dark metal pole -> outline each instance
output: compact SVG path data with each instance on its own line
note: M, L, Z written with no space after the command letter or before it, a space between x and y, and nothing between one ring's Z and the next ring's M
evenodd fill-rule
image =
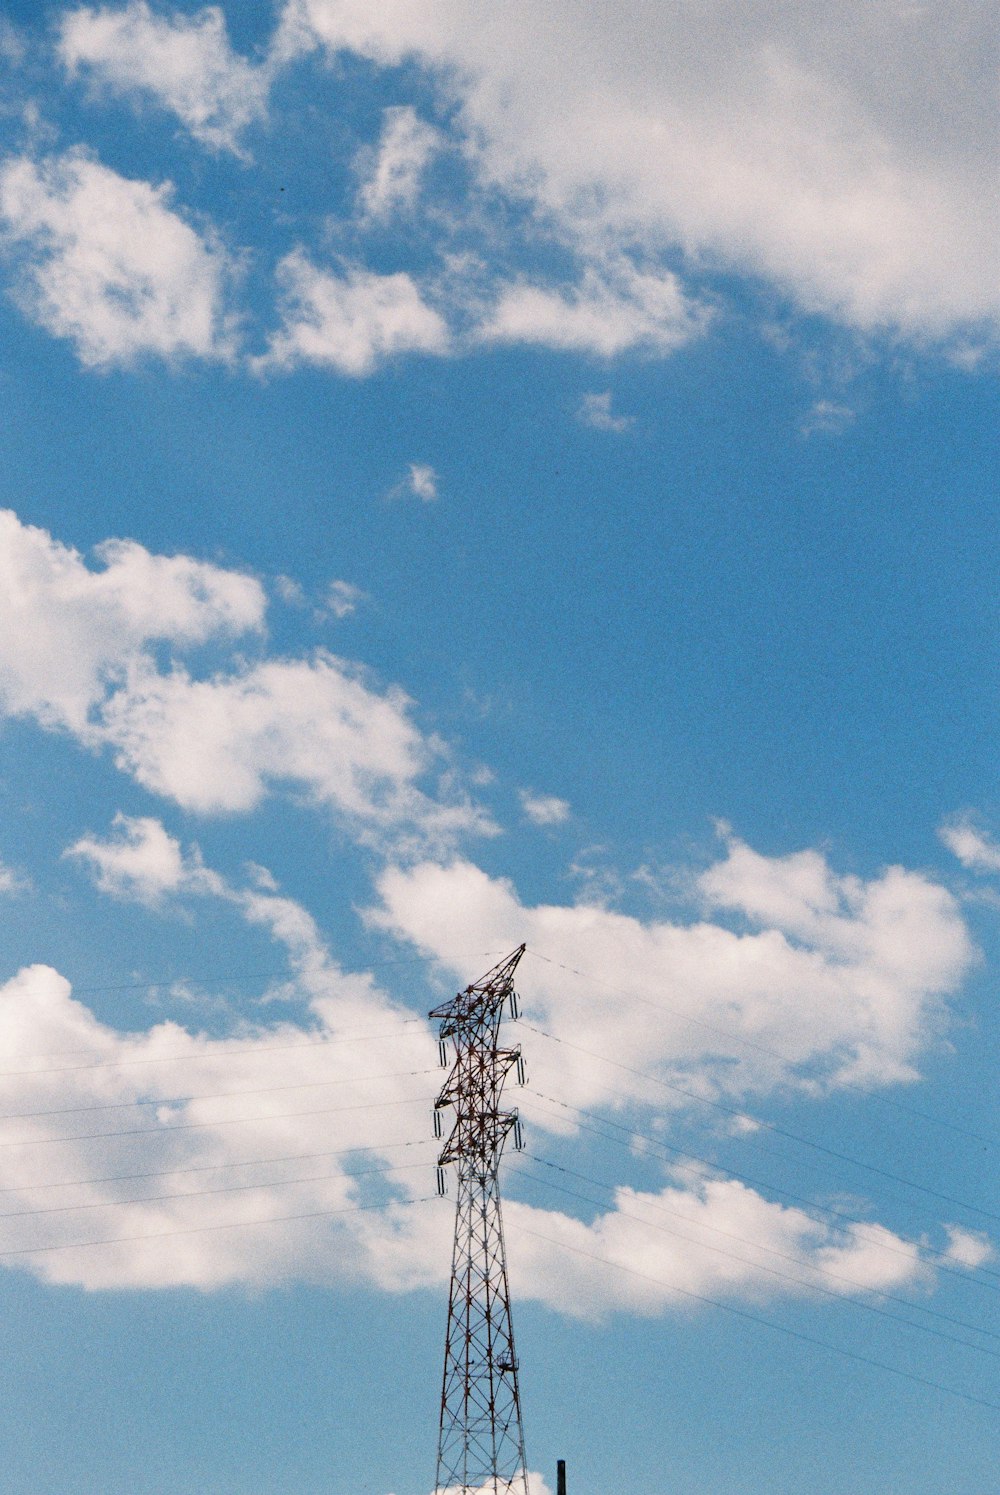
M557 1490L556 1495L566 1495L566 1461L561 1459L557 1461Z

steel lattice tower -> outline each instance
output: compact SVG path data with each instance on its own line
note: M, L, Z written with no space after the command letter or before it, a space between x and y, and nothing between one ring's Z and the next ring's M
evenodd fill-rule
M454 1063L434 1106L435 1134L441 1136L441 1108L454 1108L454 1124L438 1159L438 1188L444 1193L444 1168L454 1162L457 1170L457 1204L442 1392L436 1486L438 1491L485 1492L489 1495L528 1495L517 1366L511 1321L498 1174L503 1145L512 1129L520 1147L520 1126L516 1110L500 1109L504 1080L513 1066L524 1083L520 1048L499 1048L499 1030L505 1002L517 1016L512 977L525 948L524 944L481 979L429 1015L440 1020L440 1056L446 1066L449 1042L454 1048Z

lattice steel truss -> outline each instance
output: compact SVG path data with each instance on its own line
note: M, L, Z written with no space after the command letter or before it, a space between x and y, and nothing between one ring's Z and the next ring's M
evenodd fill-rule
M441 1022L439 1038L442 1065L448 1063L448 1045L454 1046L454 1063L434 1106L435 1134L440 1137L442 1108L453 1107L455 1121L438 1159L438 1188L444 1192L446 1166L456 1164L458 1191L441 1406L437 1472L437 1491L484 1492L488 1495L528 1495L516 1354L513 1340L498 1177L499 1164L506 1137L513 1131L517 1148L522 1145L517 1110L501 1110L501 1096L505 1080L512 1067L523 1084L521 1049L499 1047L499 1030L505 1004L517 1015L513 976L525 948L521 946L480 980L429 1015Z

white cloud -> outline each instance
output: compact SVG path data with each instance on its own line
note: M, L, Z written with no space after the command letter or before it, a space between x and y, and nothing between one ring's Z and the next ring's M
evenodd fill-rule
M416 202L423 172L441 142L440 132L419 118L412 106L396 106L385 110L383 130L369 176L359 191L359 205L365 217L378 222L384 222L397 212L412 210Z
M525 1481L514 1479L509 1486L509 1495L527 1495L528 1490L534 1495L553 1495L543 1475L528 1470ZM452 1486L436 1489L430 1495L495 1495L496 1487L492 1481L487 1485L481 1486L471 1491L468 1486Z
M408 467L405 477L392 487L386 496L391 499L407 496L419 498L425 502L431 502L437 498L439 477L434 468L428 464L420 463L411 463Z
M427 1115L439 1074L433 1037L415 1014L392 1004L368 976L345 974L330 957L304 909L278 895L229 893L289 951L293 985L307 1002L308 1026L290 1022L246 1025L227 1038L209 1038L169 1021L132 1034L102 1024L54 969L31 966L0 987L0 1049L11 1120L0 1148L0 1265L30 1271L45 1281L109 1290L365 1281L393 1293L446 1283L453 1212L447 1203L406 1207L431 1193L435 1150ZM513 1290L570 1315L597 1318L611 1311L653 1314L684 1305L676 1289L737 1298L807 1295L816 1285L850 1294L925 1282L932 1276L915 1248L874 1224L837 1235L799 1212L775 1205L734 1181L706 1180L652 1191L616 1190L614 1205L589 1224L508 1198L506 1212ZM389 1189L385 1207L357 1211L364 1204ZM608 1259L625 1272L577 1256L580 1251ZM139 1131L123 1155L117 1132ZM630 1277L629 1268L662 1279L653 1284ZM374 1188L367 1170L389 1168ZM77 1249L85 1241L112 1243Z
M601 1319L611 1310L654 1315L670 1308L686 1308L685 1294L758 1300L780 1295L805 1296L816 1290L854 1295L892 1290L928 1281L932 1275L916 1248L882 1227L868 1225L835 1232L801 1211L773 1203L735 1180L707 1179L692 1188L667 1187L657 1193L618 1188L614 1207L587 1224L567 1215L515 1203L507 1207L505 1221L513 1249L513 1289L520 1297L535 1297L576 1318Z
M271 77L268 67L255 67L231 51L222 10L212 5L191 16L154 13L145 0L133 0L123 9L82 7L62 16L58 48L61 60L71 73L85 73L94 83L114 93L148 95L176 114L195 138L212 147L229 149L241 155L238 136L250 123L265 116Z
M355 612L359 603L367 596L361 588L344 580L332 580L327 590L326 605L336 618L341 619Z
M334 579L330 581L322 598L311 603L302 584L291 576L279 575L274 578L274 586L278 596L287 606L302 609L312 606L313 619L321 623L331 615L339 620L351 615L356 611L360 603L368 599L368 594L358 586L343 579Z
M976 1232L954 1225L947 1225L945 1229L949 1240L948 1255L957 1265L974 1270L995 1257L995 1250L987 1236L980 1232Z
M115 897L134 899L155 906L166 896L186 891L218 892L221 888L220 878L205 868L196 848L185 854L176 840L167 833L161 822L151 817L127 817L119 812L114 821L115 837L107 842L91 835L83 836L64 853L88 865L100 890Z
M612 396L610 391L584 393L578 408L578 418L582 423L595 429L615 434L622 434L634 425L634 417L616 414L612 410Z
M6 864L0 861L0 895L17 893L25 887L25 880Z
M798 298L799 304L863 328L892 327L917 337L942 336L985 320L995 327L1000 306L1000 249L995 200L980 187L994 172L997 141L992 57L995 16L987 0L961 0L946 8L878 3L858 12L809 0L794 7L715 0L692 9L639 0L602 8L564 0L542 7L520 0L485 11L471 0L440 0L430 7L393 2L373 8L363 0L290 0L286 26L334 50L350 49L388 67L411 57L438 71L461 102L463 124L485 177L515 193L527 194L569 230L679 247L699 262L763 275ZM539 319L557 310L538 306Z
M444 763L442 745L423 736L411 719L409 699L398 689L377 690L352 664L321 651L307 659L234 659L225 667L199 677L177 657L197 644L213 643L218 649L264 625L264 591L254 578L185 557L156 557L134 542L110 541L97 549L104 569L92 571L78 554L8 513L0 513L0 704L8 714L34 717L46 728L67 730L88 747L112 749L120 766L148 788L199 814L250 810L276 784L292 785L351 823L359 835L416 835L444 840L465 830L491 830L489 819L460 791L448 785L439 797L421 788L420 779ZM157 643L170 647L169 660L157 658Z
M903 1050L918 1047L929 1031L907 1031L908 1024L934 1018L926 999L954 990L973 958L973 949L954 898L937 883L897 866L868 882L854 876L836 876L819 852L807 851L768 859L730 836L726 856L698 878L698 888L711 909L735 911L753 925L776 928L790 939L824 953L827 959L858 973L863 983L861 1003L851 1014L855 1020L863 1014L877 1074L876 1049L893 1050L904 1071L909 1064ZM863 1073L866 1065L863 1043L856 1059Z
M1000 872L1000 846L977 828L968 816L960 816L944 824L939 831L941 839L967 869L982 873Z
M289 606L298 607L305 606L306 602L305 592L300 582L286 574L279 574L275 579L275 588L280 599Z
M27 52L27 48L21 32L8 17L0 17L0 54L8 63L11 67L18 68L24 62Z
M151 819L118 818L110 840L89 837L72 850L107 892L151 902L166 896L220 899L284 947L291 973L278 992L305 1002L310 1027L288 1023L243 1027L235 1038L211 1039L166 1022L144 1033L120 1033L100 1023L53 970L32 967L0 989L0 1052L17 1132L0 1146L0 1184L17 1211L55 1205L41 1216L0 1213L0 1253L130 1236L94 1250L49 1250L10 1261L48 1280L105 1288L360 1280L396 1292L445 1282L451 1208L411 1211L398 1202L362 1214L351 1207L365 1199L365 1169L413 1163L392 1177L391 1192L400 1202L427 1194L435 1150L426 1115L439 1075L433 1038L424 1020L388 1001L368 974L346 975L333 960L307 910L278 892L262 868L244 889L225 882ZM657 1314L683 1303L683 1291L746 1299L825 1291L861 1295L932 1280L918 1249L875 1224L834 1231L797 1210L775 1205L736 1181L698 1176L693 1183L642 1191L618 1187L612 1205L589 1224L509 1199L506 1210L514 1291L564 1313L596 1319L611 1311ZM132 1169L116 1164L116 1142L89 1134L133 1127L148 1129ZM107 1107L107 1119L82 1128L67 1122L66 1106ZM255 1227L253 1221L343 1209L346 1213ZM542 1112L532 1120L535 1131L562 1129ZM114 1178L114 1173L162 1171L163 1178Z
M875 1223L834 1230L798 1209L778 1205L733 1179L705 1179L687 1187L668 1185L659 1190L615 1189L613 1205L587 1222L554 1208L532 1207L507 1194L504 1213L512 1290L519 1300L532 1298L568 1316L598 1321L613 1312L653 1316L691 1308L690 1295L742 1302L820 1294L859 1297L931 1284L934 1270L916 1245ZM359 1227L376 1281L389 1291L402 1291L441 1280L432 1274L432 1255L447 1244L432 1233L436 1222L430 1216L410 1216L388 1233L379 1219L363 1221Z
M539 795L523 788L519 793L520 802L525 815L534 825L549 826L563 823L570 817L570 802L555 796Z
M427 1165L380 1177L380 1192L401 1200L430 1193L434 1145L407 1147L428 1132L425 1070L434 1070L433 1046L422 1023L389 1002L368 977L342 973L287 901L257 893L255 908L247 894L246 916L265 925L289 947L294 983L308 1000L308 1028L297 1023L245 1024L227 1039L211 1039L168 1021L141 1033L118 1032L71 998L69 984L50 967L32 966L0 988L0 1044L8 1108L20 1117L7 1123L0 1153L0 1250L4 1266L27 1269L48 1282L74 1283L95 1290L189 1285L209 1290L229 1283L278 1284L296 1279L332 1282L371 1276L358 1241L356 1206L372 1197L367 1170L422 1162ZM406 1207L387 1203L381 1230L388 1234ZM57 1249L72 1243L106 1240L118 1243L90 1249ZM143 1132L123 1144L105 1136L121 1130ZM66 1115L74 1105L98 1114ZM447 1222L440 1219L444 1262Z
M800 435L807 436L819 433L826 434L840 434L854 422L857 414L850 406L827 399L816 400L799 424Z
M578 284L562 291L523 280L505 288L473 336L487 343L530 343L612 357L634 347L665 354L683 344L703 328L706 314L687 299L676 276L669 272L640 271L624 258L609 264L585 266Z
M309 660L275 660L198 680L178 665L168 674L135 672L127 687L108 697L102 709L102 739L114 747L118 764L148 789L202 814L252 810L274 784L295 785L357 824L358 833L410 824L428 835L444 836L487 826L481 814L463 798L441 804L420 791L416 781L433 766L435 753L409 718L410 700L397 688L378 693L346 662L320 650Z
M288 369L304 363L330 367L357 378L369 374L380 364L397 355L410 352L442 354L448 351L451 338L442 316L425 302L414 280L403 271L382 276L358 266L348 266L342 275L318 269L300 249L284 257L277 272L282 294L282 327L272 337L267 354L253 362L257 370Z
M945 997L957 989L974 956L971 942L954 900L946 890L918 874L895 867L868 881L836 875L817 852L765 859L733 840L724 857L698 879L698 890L710 908L735 914L750 927L738 933L719 922L644 922L600 906L524 905L509 881L489 877L467 861L387 869L377 881L382 904L369 914L374 923L413 943L454 971L470 941L486 948L511 948L523 941L551 963L531 961L529 1017L562 1043L532 1037L531 1073L540 1088L577 1106L623 1105L634 1099L669 1109L695 1104L680 1092L735 1101L787 1086L833 1088L842 1083L873 1085L912 1080L919 1056L943 1031Z
M90 569L80 555L39 528L23 524L13 512L0 510L0 702L8 714L36 716L46 726L67 728L86 740L100 735L92 714L110 688L121 685L135 668L151 669L152 645L167 640L181 648L262 628L265 608L264 592L255 578L185 556L157 556L128 540L108 540L96 549L100 569Z
M83 364L96 367L133 363L140 356L223 358L231 356L234 340L223 303L230 266L225 254L168 207L171 188L123 178L80 148L39 162L26 157L8 158L0 167L0 215L9 245L22 245L15 294L23 310L52 334L72 340Z

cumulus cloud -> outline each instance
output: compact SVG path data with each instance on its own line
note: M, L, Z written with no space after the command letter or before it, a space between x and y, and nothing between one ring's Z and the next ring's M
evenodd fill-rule
M654 1316L669 1308L684 1307L685 1294L761 1299L777 1295L808 1296L811 1292L876 1293L929 1281L932 1275L916 1248L883 1228L867 1225L836 1232L799 1210L775 1204L733 1179L712 1179L691 1188L668 1187L656 1192L617 1189L614 1208L585 1223L569 1215L516 1203L507 1208L508 1230L516 1250L513 1286L519 1296L534 1297L576 1318L599 1319L616 1310Z
M359 831L411 823L425 834L445 837L489 824L467 800L439 804L417 787L417 780L433 766L434 752L409 717L410 700L397 688L380 693L366 684L359 669L321 650L308 660L274 660L200 680L178 665L168 674L136 672L128 688L112 694L102 708L102 736L115 750L117 763L147 788L201 814L252 810L272 785L283 783L305 789L312 799L357 822Z
M263 589L255 578L185 556L157 556L129 540L109 540L96 548L97 568L92 570L79 553L8 511L0 511L0 701L8 714L36 716L47 727L63 727L86 739L99 731L92 714L111 688L121 686L137 667L151 668L153 645L167 640L184 649L213 639L262 629L266 604Z
M471 0L443 0L433 7L389 4L374 9L360 0L288 0L286 32L334 51L350 50L386 67L414 58L449 81L484 179L532 200L569 231L679 247L695 259L767 277L809 310L825 312L859 328L891 327L917 337L946 336L983 320L997 326L1000 256L995 201L980 186L993 173L997 141L991 53L995 18L987 0L964 0L946 9L886 4L836 12L814 0L792 8L718 0L696 7L673 8L642 0L600 10L567 0L541 8L521 0L485 12ZM521 299L516 322L554 320L559 308Z
M554 1208L531 1206L510 1195L518 1177L512 1170L504 1212L512 1288L519 1300L530 1298L568 1316L599 1322L614 1312L652 1316L690 1308L691 1296L744 1302L819 1295L863 1298L914 1287L926 1288L933 1282L934 1270L917 1245L874 1223L834 1230L800 1210L775 1204L734 1179L704 1179L689 1187L669 1184L658 1190L615 1189L613 1203L587 1221ZM442 1245L433 1216L400 1218L391 1234L384 1231L378 1218L361 1221L359 1228L382 1287L396 1292L433 1283L432 1256Z
M467 861L387 869L377 882L381 903L368 914L374 924L412 942L451 970L470 939L490 949L521 943L548 960L532 962L529 1017L556 1040L533 1039L532 1074L541 1088L579 1106L655 1103L666 1109L697 1106L697 1097L743 1100L792 1085L809 1093L843 1084L890 1084L914 1079L919 1056L943 1029L945 996L957 989L974 956L971 942L954 900L946 890L919 874L893 867L868 881L836 875L818 852L767 859L735 840L697 881L697 893L718 917L690 923L647 922L595 905L524 905L510 881L491 877Z
M982 873L1000 872L1000 846L976 826L969 816L959 816L945 823L939 833L942 840L964 866L970 870Z
M247 894L246 916L267 927L288 949L294 984L307 1003L308 1023L246 1024L226 1039L211 1039L169 1021L137 1034L110 1029L71 996L69 984L50 967L29 967L0 988L0 1039L8 1112L0 1142L0 1251L4 1265L30 1270L48 1282L77 1283L90 1289L158 1288L183 1284L209 1290L229 1283L278 1284L293 1278L324 1282L371 1278L355 1229L363 1207L376 1202L386 1236L409 1199L429 1193L434 1145L410 1146L428 1131L425 1071L434 1069L433 1046L422 1023L392 1004L367 976L347 975L331 960L304 911L272 894ZM141 895L148 884L144 870L133 881ZM76 1249L85 1241L114 1243Z
M484 813L457 789L436 795L419 786L423 777L442 765L442 745L424 737L411 718L411 701L398 689L377 690L358 667L321 650L307 659L233 659L223 668L198 674L181 657L195 645L210 643L219 649L262 631L266 602L258 580L187 557L157 557L132 541L109 541L96 551L103 569L91 570L79 554L9 513L0 516L0 703L8 714L35 717L45 728L66 730L90 748L111 748L120 767L149 789L199 813L247 811L276 784L293 785L352 824L359 834L409 834L446 840L461 831L492 829ZM171 657L162 660L156 645L167 645Z
M71 850L106 892L148 903L167 897L223 900L251 925L264 929L286 954L290 975L277 991L300 1000L303 1021L242 1025L230 1037L212 1039L167 1022L142 1033L123 1033L99 1022L54 970L33 966L0 988L0 1052L11 1113L1 1123L0 1186L10 1207L0 1211L0 1261L51 1281L79 1283L91 1289L363 1280L393 1293L445 1283L451 1208L412 1206L429 1191L435 1149L426 1115L439 1079L435 1042L423 1018L391 1001L368 974L344 972L330 954L312 917L259 869L248 887L230 885L152 819L119 817L107 839L88 835ZM657 1314L674 1308L687 1292L756 1299L821 1291L863 1295L931 1281L919 1249L877 1225L834 1230L796 1210L776 1205L735 1180L700 1177L647 1190L617 1187L611 1205L589 1222L510 1199L506 1210L514 1291L571 1315L598 1319L610 1312ZM561 1128L542 1112L532 1120L536 1133ZM964 1236L953 1259L973 1256Z
M549 826L563 823L569 818L570 810L569 802L555 796L539 795L523 788L519 793L522 810L529 821L536 825Z
M978 186L992 168L997 139L991 84L984 61L993 23L985 0L961 0L958 13L876 4L858 25L811 1L786 14L764 4L713 0L692 13L637 0L598 14L570 0L540 10L519 0L485 16L468 0L443 0L430 8L385 4L375 12L358 0L287 0L269 49L256 63L234 54L218 7L173 16L131 0L122 7L79 7L62 18L58 45L64 65L102 90L155 99L213 148L236 150L248 126L266 114L268 91L281 68L312 48L352 52L386 68L414 61L439 81L449 108L449 137L402 104L385 110L380 141L362 154L358 209L369 226L413 210L427 163L448 138L473 176L468 194L487 215L499 196L530 209L531 245L542 235L574 256L582 270L561 280L500 269L488 245L479 275L453 277L454 304L433 304L411 274L378 275L358 265L322 270L299 248L280 264L282 323L256 368L285 369L308 362L361 378L397 352L443 353L482 344L526 343L611 357L635 349L663 356L703 330L709 313L682 281L722 271L764 278L810 313L825 313L855 328L944 341L955 360L979 359L996 335L1000 257L995 204ZM48 167L43 216L20 201L12 230L34 246L21 300L51 331L74 338L90 364L128 361L142 350L215 356L232 352L232 334L221 309L226 263L217 247L164 205L163 189L128 182L114 214L92 212ZM803 417L804 433L838 430L851 418L846 406L827 399ZM111 216L118 230L113 246L98 225Z
M325 366L356 378L370 374L378 365L395 356L415 352L442 354L449 350L450 336L443 317L426 303L412 277L403 271L382 276L358 266L347 266L341 275L317 268L303 251L297 249L283 259L277 273L282 295L282 324L271 340L268 353L254 361L257 370L289 369L301 364Z
M38 162L26 156L10 158L0 166L0 216L9 248L18 248L15 293L22 310L50 332L72 341L83 364L94 367L133 364L140 356L228 358L235 345L225 303L230 263L218 245L200 234L168 205L172 188L124 178L80 148Z
M434 1041L417 1015L392 1005L368 976L345 974L330 958L305 912L288 900L261 893L255 913L289 947L294 980L307 1002L308 1023L245 1024L231 1038L209 1038L168 1021L143 1032L122 1032L101 1023L51 967L29 967L0 988L0 1047L10 1112L0 1135L0 1264L92 1290L279 1285L292 1280L330 1283L363 1281L393 1293L446 1283L452 1218L447 1202L412 1204L429 1196L437 1143L429 1136L428 1111L438 1074ZM931 1276L917 1249L876 1225L838 1234L731 1181L707 1179L690 1188L616 1192L614 1206L589 1223L509 1199L506 1210L514 1291L569 1315L598 1318L610 1311L656 1314L677 1306L683 1290L735 1297L805 1296L818 1285L848 1294L926 1282ZM657 1283L637 1282L628 1272L649 1272Z
M239 135L249 124L265 116L271 79L270 68L253 65L232 52L222 11L212 5L193 15L155 14L145 0L133 0L123 9L81 7L62 16L57 51L70 74L83 74L97 86L115 94L152 97L178 117L194 137L213 148L224 148L240 154Z
M385 110L382 134L367 178L359 191L358 202L364 217L377 222L384 222L397 212L412 210L416 202L424 169L441 144L440 132L419 118L412 106L396 106Z

